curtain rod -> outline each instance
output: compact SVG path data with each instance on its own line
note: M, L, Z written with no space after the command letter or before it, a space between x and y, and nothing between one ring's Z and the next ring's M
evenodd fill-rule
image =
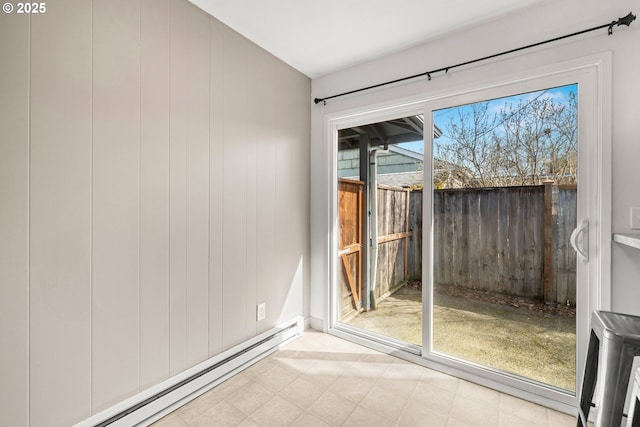
M321 98L315 98L314 101L315 104L322 102L326 105L327 100L352 94L412 79L425 76L431 81L432 74L440 72L447 72L452 69L479 62L531 48L594 31L608 27L608 35L612 35L614 26L626 25L628 27L637 18L631 11L629 14L612 22L569 34L509 50L472 60L441 68L377 84Z

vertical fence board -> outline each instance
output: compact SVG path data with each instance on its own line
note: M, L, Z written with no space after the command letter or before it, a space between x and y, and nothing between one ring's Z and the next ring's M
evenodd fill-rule
M423 191L419 190L410 193L409 202L409 230L413 233L408 243L408 265L407 280L422 280L422 226L423 204Z
M573 230L577 225L577 192L575 186L558 186L554 194L552 205L553 217L552 229L554 236L552 250L552 273L554 278L555 300L560 303L564 303L568 300L571 305L575 305L576 301L576 254L569 244L569 236Z

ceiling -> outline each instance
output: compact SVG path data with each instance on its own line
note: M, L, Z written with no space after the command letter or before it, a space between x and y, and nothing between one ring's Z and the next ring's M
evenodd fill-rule
M339 0L189 0L233 29L309 77L314 78L426 42L457 30L487 21L546 0Z

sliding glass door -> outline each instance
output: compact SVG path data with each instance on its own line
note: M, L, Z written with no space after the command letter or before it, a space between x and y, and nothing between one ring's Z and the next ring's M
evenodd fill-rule
M425 144L425 158L429 158L425 195L425 247L422 278L425 284L423 356L472 375L572 405L580 382L586 349L590 312L598 307L597 256L593 257L597 234L594 225L601 211L596 208L599 191L598 126L597 87L594 70L582 70L532 79L428 102L425 112L425 128L439 129Z
M591 310L604 309L602 285L608 267L603 238L607 217L602 215L607 169L603 159L599 63L472 90L329 120L333 135L333 237L331 329L406 352L426 364L433 364L488 385L496 384L570 406L574 405L584 363Z

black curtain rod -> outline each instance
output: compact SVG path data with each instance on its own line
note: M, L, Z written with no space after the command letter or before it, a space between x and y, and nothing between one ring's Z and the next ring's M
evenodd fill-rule
M397 79L334 95L322 98L315 98L314 101L315 104L322 102L326 103L327 100L388 85L420 77L426 76L430 81L432 74L443 72L447 73L451 69L491 59L497 57L546 44L605 28L608 28L608 35L612 35L614 26L624 25L629 26L637 17L630 12L628 15L612 22L562 36L513 49L472 60L410 76Z

